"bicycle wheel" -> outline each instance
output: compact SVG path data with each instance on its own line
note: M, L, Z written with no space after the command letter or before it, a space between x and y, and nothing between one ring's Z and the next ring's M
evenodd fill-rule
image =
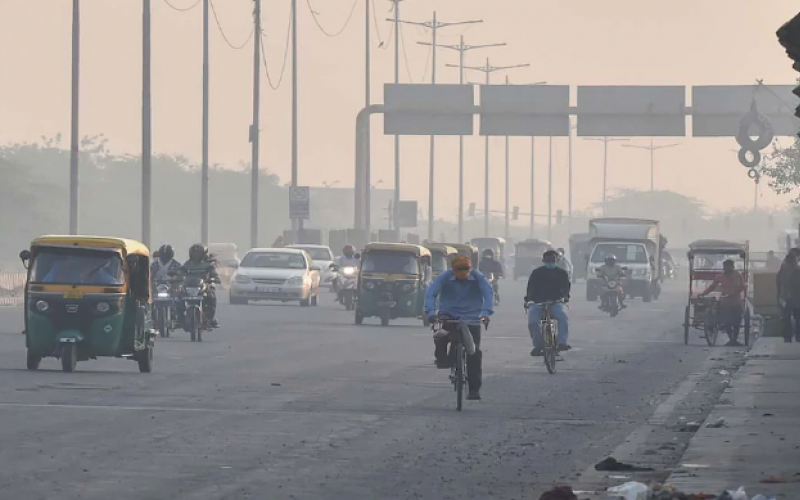
M545 364L549 373L554 375L556 371L557 344L556 343L555 334L552 321L547 321L544 325L543 332L544 356Z
M716 315L710 310L706 316L704 323L705 338L709 347L715 347L717 343L719 328L718 328Z
M464 349L462 343L457 343L455 347L456 351L455 356L456 367L455 372L456 395L457 401L457 411L461 411L462 409L465 376L464 375Z

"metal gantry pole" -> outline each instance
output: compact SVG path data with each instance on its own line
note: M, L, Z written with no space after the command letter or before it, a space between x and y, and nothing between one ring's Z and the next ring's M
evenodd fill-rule
M71 92L70 171L69 220L69 232L73 235L78 234L79 166L80 141L79 132L79 116L80 78L80 0L73 0L72 13Z
M209 75L209 6L210 0L203 0L203 60L202 77L203 81L202 86L202 137L201 198L201 241L204 245L209 243Z
M258 230L259 190L259 150L260 142L259 138L260 116L260 61L261 39L261 0L254 0L255 4L254 15L254 55L253 78L253 118L250 130L250 139L252 147L251 158L251 248L257 248L259 239Z
M146 246L150 246L151 230L151 222L152 150L151 108L151 0L143 0L143 32L142 103L142 151L141 155L142 169L142 241Z

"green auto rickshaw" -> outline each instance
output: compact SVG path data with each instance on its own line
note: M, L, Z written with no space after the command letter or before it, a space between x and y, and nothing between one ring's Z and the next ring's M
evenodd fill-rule
M28 370L37 370L43 357L59 357L64 372L74 372L77 362L100 357L128 358L138 362L140 373L152 372L154 341L151 315L150 252L145 245L136 241L111 237L83 236L43 236L32 241L30 248L22 251L20 257L27 270L27 277L24 309Z
M459 255L458 251L450 245L435 243L431 243L424 246L430 251L431 255L432 278L435 278L445 271L449 269L453 259Z
M431 279L430 263L431 255L429 250L419 245L388 243L369 243L362 253L358 284L358 306L355 312L355 324L360 325L367 317L379 317L382 326L388 326L391 319L401 318L421 318L425 324L423 311L425 290Z
M470 243L460 244L451 243L447 243L448 246L455 248L458 254L467 257L472 261L472 265L474 269L478 268L480 258L479 251L478 247Z

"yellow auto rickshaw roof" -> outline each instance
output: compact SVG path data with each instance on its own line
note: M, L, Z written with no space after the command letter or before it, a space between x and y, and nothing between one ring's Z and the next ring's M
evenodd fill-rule
M368 243L363 252L368 252L377 250L380 251L394 251L414 253L417 257L426 256L430 257L430 251L426 248L420 245L396 243Z
M476 246L471 243L447 243L445 244L454 248L458 251L463 250L468 250L476 252L480 249Z
M129 239L113 237L80 235L45 235L32 240L31 247L40 246L54 246L83 248L110 248L119 250L126 255L141 255L150 257L149 248L139 241Z
M427 249L432 252L436 251L439 252L443 252L447 255L453 254L457 254L458 250L454 247L447 244L435 243L429 243L431 244L422 245Z

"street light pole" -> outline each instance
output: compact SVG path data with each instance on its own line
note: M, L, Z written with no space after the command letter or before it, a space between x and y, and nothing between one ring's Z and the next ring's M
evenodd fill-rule
M549 150L548 173L548 241L552 240L552 199L553 177L553 138L551 135L549 138Z
M370 26L371 18L370 5L372 0L365 0L365 108L368 109L371 103L371 39ZM371 127L368 119L366 128L365 153L365 163L366 167L365 180L366 185L369 186L371 181ZM371 215L369 209L363 214L366 227L369 233L371 226ZM364 194L366 207L371 207L371 189L366 189Z
M71 99L70 178L69 217L69 233L75 236L78 232L78 209L79 187L79 149L80 145L79 128L80 68L80 0L73 0L72 15L72 24Z
M623 147L631 148L648 150L650 153L650 188L651 194L654 190L654 152L657 150L678 146L681 144L674 144L655 146L652 138L651 137L649 146L636 145L630 144L623 145Z
M261 39L261 0L254 0L255 4L254 17L254 56L253 79L253 120L250 129L250 141L252 145L251 160L251 248L258 247L258 219L259 197L259 156L260 142L259 138L260 116L260 61Z
M458 224L458 242L464 241L464 144L464 138L461 134L459 137L459 175ZM459 45L435 45L438 47L459 51L459 65L446 64L447 67L459 69L459 84L463 85L465 83L464 78L464 65L465 53L471 50L494 47L505 46L505 43L500 43L477 45L466 45L462 34Z
M209 6L210 0L203 0L203 73L202 77L203 81L202 98L203 113L202 120L202 136L201 199L201 241L204 245L209 243L209 127Z
M151 228L151 217L152 153L151 104L151 0L143 0L143 32L142 101L142 152L141 156L142 170L142 241L146 246L150 246Z
M298 187L298 79L297 34L297 0L291 0L291 7L292 54L292 98L291 111L292 115L291 134L291 184L294 188ZM291 222L295 241L299 241L299 237L298 232L303 229L303 220L294 218Z
M423 27L431 30L432 34L432 43L417 42L420 44L430 46L432 53L432 75L431 84L436 85L436 65L437 32L439 28L451 27L460 25L482 23L482 20L473 20L457 22L439 22L435 11L434 10L432 21L420 22L401 20L397 22ZM428 217L429 221L428 226L428 239L433 242L434 236L434 221L435 217L434 204L435 141L435 136L431 134L430 141L429 176Z
M400 31L400 14L399 7L401 0L388 0L393 3L394 13L393 19L387 19L394 23L395 54L394 55L394 83L399 84L399 65ZM400 198L400 139L399 135L394 135L394 190L393 207L399 206ZM398 211L395 209L393 214L391 214L392 226L399 236L398 218L397 217Z
M606 136L602 138L585 138L585 140L602 141L604 144L603 178L602 207L604 216L606 215L607 205L607 170L608 148L608 144L611 142L617 142L626 141L629 139L616 139L610 138Z
M485 205L484 216L484 236L489 237L490 208L489 183L490 174L489 167L489 136L485 136L485 186L484 201ZM522 64L506 66L492 66L488 57L485 66L463 66L466 69L483 72L486 78L485 85L490 85L490 75L495 72L512 69L529 67L529 64Z

